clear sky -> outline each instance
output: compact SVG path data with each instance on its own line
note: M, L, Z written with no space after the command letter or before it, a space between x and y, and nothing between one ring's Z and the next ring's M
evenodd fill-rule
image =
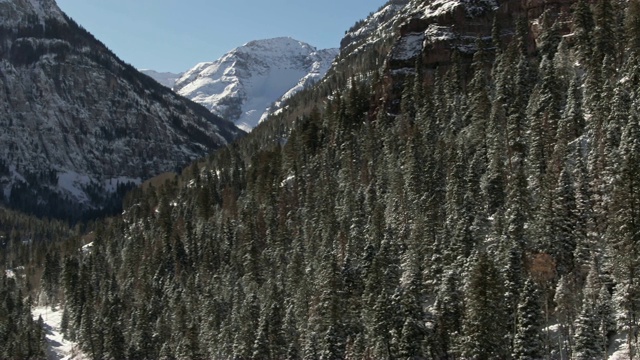
M338 47L344 32L357 21L365 18L384 4L386 0L206 0L56 0L61 9L100 40L125 61L140 69L177 72L185 71L200 62L215 60L230 50L252 40L289 36L320 48Z

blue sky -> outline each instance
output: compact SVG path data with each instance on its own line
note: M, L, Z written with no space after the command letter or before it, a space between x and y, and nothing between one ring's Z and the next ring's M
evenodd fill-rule
M356 22L382 6L387 0L326 0L320 1L298 0L236 0L232 1L206 0L56 0L61 9L110 48L121 58L138 68L177 72L187 70L199 62L215 60L228 51L249 41L282 36L289 36L320 48L338 47L344 32Z

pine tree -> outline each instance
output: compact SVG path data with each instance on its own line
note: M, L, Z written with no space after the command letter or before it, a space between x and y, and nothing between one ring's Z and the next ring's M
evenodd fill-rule
M636 280L640 269L639 257L640 251L638 247L640 243L640 201L640 159L640 128L637 115L633 114L624 130L620 146L621 166L619 175L614 184L614 194L615 204L609 238L609 243L617 257L615 265L617 311L619 315L618 325L627 332L627 341L630 351L629 357L633 358L633 334L637 329L637 320L640 309L640 286Z
M540 298L537 287L530 278L525 283L518 308L517 315L517 332L514 340L513 355L514 359L530 360L542 358L543 351L542 346L541 324L542 314L540 304Z
M249 293L246 297L242 304L238 304L239 308L236 313L237 319L236 325L238 328L234 338L233 347L234 357L239 358L248 358L252 356L253 352L253 346L258 329L260 312L260 308L258 303L258 299L255 293Z
M454 352L457 338L460 334L462 330L463 308L463 300L461 292L461 281L458 273L454 270L449 270L444 274L444 278L438 290L435 306L435 310L436 320L434 332L434 339L431 346L434 356L440 358L445 358Z
M578 0L574 6L573 20L575 37L576 37L576 46L578 50L578 56L582 63L584 64L588 63L593 48L592 43L592 33L595 29L595 25L592 12L590 8L588 0Z
M629 0L625 16L625 37L627 41L625 49L629 58L637 58L640 50L640 1L636 0Z
M615 333L616 327L613 310L611 293L609 291L605 283L601 287L595 309L598 322L598 326L600 341L599 341L602 345L600 352L605 359L608 355L609 345L609 341Z
M500 358L508 355L509 349L504 342L507 332L505 326L506 314L503 307L502 298L504 291L500 273L493 262L486 253L479 253L474 262L467 283L467 290L465 296L465 315L463 323L462 355L466 358L483 359Z
M300 338L297 321L294 309L292 305L288 305L287 308L285 317L283 321L284 324L283 327L284 338L287 345L285 359L292 360L297 359L301 357Z
M416 243L411 243L405 253L402 265L403 273L400 281L400 285L394 296L394 301L401 312L404 322L400 331L399 349L399 356L403 358L413 359L422 356L422 345L424 338L424 331L421 325L424 321L424 316L422 306L421 272L419 256Z
M559 86L554 67L550 59L543 58L540 67L540 76L541 80L535 89L529 101L528 109L530 120L530 124L528 134L529 143L528 160L534 177L538 179L537 184L541 183L543 178L547 171L547 161L551 158L556 140L558 125L560 118L560 107L561 97L558 92Z
M595 46L592 60L598 65L602 63L606 55L610 56L617 54L616 47L616 35L613 27L616 22L614 15L613 1L599 0L596 4L594 14L594 18L596 26L594 33L594 42Z
M555 312L557 315L560 326L562 348L561 349L562 353L569 353L573 347L572 343L575 330L574 324L577 317L577 311L579 307L579 299L578 288L574 274L567 274L559 278L555 293L554 302L556 305Z
M565 167L561 172L557 186L554 192L553 203L553 218L554 248L552 252L556 261L558 273L562 275L573 270L574 264L574 255L578 239L576 239L575 224L578 222L575 195L574 182L571 176L570 170Z
M60 264L60 255L56 252L50 252L46 254L43 274L42 277L42 283L49 303L53 306L57 301L57 294L59 290L61 271L62 273L62 268Z
M569 144L583 134L585 129L585 121L582 106L582 93L580 88L581 82L580 78L577 72L574 71L567 92L567 96L566 105L562 114L558 127L558 133L556 137L557 144Z
M526 125L526 110L533 84L535 84L534 77L531 70L527 47L528 27L525 19L519 19L517 25L516 41L512 45L517 51L516 64L516 73L513 84L513 98L509 100L509 110L507 120L508 150L509 158L515 157L523 159L526 153L526 141L525 137ZM514 71L506 66L502 71Z
M594 222L593 209L591 204L592 198L589 185L590 181L588 171L584 159L584 155L581 146L575 146L572 156L575 162L573 176L575 183L576 219L575 228L576 248L574 256L577 273L586 272L586 266L591 257L591 253L595 251L594 237L592 229L594 229Z
M595 315L593 312L592 304L585 302L582 308L582 310L576 322L576 332L574 338L574 346L572 356L572 360L583 360L600 358L601 352L600 353L601 346L598 334L598 326L595 320Z
M560 30L560 26L557 13L548 9L541 16L542 20L541 20L543 28L540 37L540 44L539 48L543 58L548 58L549 60L553 60L561 41Z

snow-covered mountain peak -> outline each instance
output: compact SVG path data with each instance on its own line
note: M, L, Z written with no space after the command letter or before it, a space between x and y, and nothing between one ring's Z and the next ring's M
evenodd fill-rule
M268 39L252 41L232 50L216 61L199 63L177 80L173 90L186 97L203 105L216 114L233 121L244 130L249 131L278 107L283 97L287 98L319 80L325 75L338 53L337 49L319 50L308 44L289 37L280 37Z
M298 55L308 54L316 50L316 48L306 43L294 39L290 37L280 37L268 39L256 40L251 41L235 50L239 52L276 56L284 53L293 54L300 54Z

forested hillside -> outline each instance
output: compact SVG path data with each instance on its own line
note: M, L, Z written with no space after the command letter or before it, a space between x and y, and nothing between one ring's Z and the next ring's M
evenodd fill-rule
M39 293L43 294L43 299L58 300L52 293L58 282L50 279L58 278L61 268L55 269L54 263L60 263L57 259L65 247L75 248L80 241L74 242L69 239L81 232L80 228L71 230L67 224L59 221L43 221L27 215L14 212L0 207L0 351L0 359L45 359L44 327L40 319L32 320L31 308L39 300L33 297ZM49 264L47 274L43 274L43 264ZM49 285L41 288L41 282L46 280ZM56 243L52 242L56 238Z
M283 114L257 127L249 136L192 165L175 180L129 193L122 216L97 225L89 237L56 244L44 269L41 285L50 297L62 300L66 336L79 342L88 356L97 359L348 359L605 359L615 352L627 359L637 359L640 304L640 119L640 1L577 0L567 17L547 11L536 25L534 52L530 22L516 18L515 33L506 35L496 27L492 37L477 37L472 64L454 51L450 63L434 70L418 61L400 89L391 88L383 67L367 73L376 60L339 59L352 65L348 77L334 69L323 83L294 97ZM384 43L367 54L374 59L388 46Z

